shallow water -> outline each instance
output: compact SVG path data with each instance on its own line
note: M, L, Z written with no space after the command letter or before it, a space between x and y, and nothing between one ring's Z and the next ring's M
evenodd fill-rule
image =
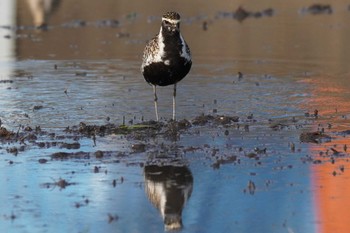
M167 11L170 5L151 1L142 9L130 2L106 1L102 4L61 1L47 18L47 30L34 29L33 14L25 1L18 1L15 8L8 6L16 17L7 16L0 30L1 55L0 60L0 125L20 134L27 125L33 128L40 126L43 131L34 142L26 139L13 141L0 140L0 183L2 187L0 194L0 229L5 232L160 232L165 231L161 208L167 198L169 211L182 215L182 232L344 232L350 231L348 208L349 131L350 97L349 90L349 27L346 23L350 16L347 3L343 0L332 4L333 14L311 15L304 10L314 1L294 1L290 3L270 1L268 5L259 1L232 3L207 1L199 10L195 0L185 7L178 2L172 2L172 8L182 14L182 32L192 50L193 64L191 72L178 86L177 105L177 119L187 119L194 124L181 132L176 141L163 134L141 138L128 135L110 134L94 138L68 133L63 130L83 122L89 125L124 124L130 125L154 119L152 88L145 83L139 70L144 43L159 30L160 12ZM172 87L158 88L159 112L163 122L168 123L172 113ZM202 114L238 116L240 121L228 124L207 123L195 126L194 119ZM255 12L273 8L273 16L251 17L239 22L229 15L241 5L244 9ZM302 133L322 131L329 137L316 143L301 140ZM54 159L54 152L81 152L86 154L61 160ZM63 143L79 142L79 148L73 149L62 147ZM146 149L137 150L132 146L142 144ZM104 157L96 157L95 151L103 151ZM91 15L88 9L100 9ZM13 147L19 148L16 154L10 151ZM243 77L239 78L237 72L242 72Z

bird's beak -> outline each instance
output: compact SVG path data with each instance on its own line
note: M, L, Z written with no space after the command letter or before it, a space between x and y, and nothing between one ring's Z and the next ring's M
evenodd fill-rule
M174 32L180 31L179 30L179 23L175 24L173 24L169 27L169 31Z

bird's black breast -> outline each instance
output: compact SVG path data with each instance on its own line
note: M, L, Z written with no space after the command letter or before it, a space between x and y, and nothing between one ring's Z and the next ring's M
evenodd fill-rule
M151 63L147 66L144 67L143 74L144 77L147 82L154 85L165 86L174 84L178 82L184 78L188 73L191 67L192 63L191 61L188 61L182 57L178 57L178 58L170 60L168 65L163 62L157 62Z

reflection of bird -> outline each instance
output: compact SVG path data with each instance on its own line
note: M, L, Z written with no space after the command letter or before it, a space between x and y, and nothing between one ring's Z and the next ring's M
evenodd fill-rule
M190 51L188 46L180 33L180 15L175 12L169 12L163 15L160 31L154 38L149 41L144 50L142 66L141 67L141 71L146 81L153 86L154 93L155 109L157 121L159 120L157 106L157 101L156 86L166 86L174 84L173 101L173 118L175 121L175 110L176 104L175 100L176 96L176 83L183 79L188 73L192 64Z
M189 198L191 196L193 184L193 177L191 171L185 166L168 166L148 165L144 167L145 175L145 186L147 195L152 203L160 212L164 221L165 229L168 230L182 229L182 211L186 202Z
M47 25L48 18L58 7L61 1L62 0L27 0L30 9L33 16L34 25L39 28L43 28L44 29Z

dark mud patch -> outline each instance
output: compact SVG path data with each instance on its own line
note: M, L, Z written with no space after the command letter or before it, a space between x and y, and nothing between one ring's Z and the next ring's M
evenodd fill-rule
M77 183L67 181L67 180L60 178L56 181L50 182L41 184L42 189L43 188L47 188L48 189L57 187L61 190L66 188L67 187L72 185L76 185Z
M25 141L34 141L37 139L37 135L38 135L44 132L42 132L40 127L35 127L35 130L28 126L19 126L16 132L9 130L4 127L0 127L0 142L7 143L16 142L20 142L24 144L25 144ZM1 119L0 122L1 124Z
M64 144L63 142L60 146L60 148L71 149L80 149L80 144L79 142L69 143L64 142Z
M48 162L48 160L43 158L42 158L37 161L41 164L44 164Z
M128 126L124 124L120 125L113 124L99 125L89 125L83 122L82 122L77 126L67 127L65 130L66 133L74 134L78 134L89 137L99 135L97 136L102 136L114 134L128 134L134 131L151 130L159 130L163 125L163 123L152 121L148 121L150 122L145 122L138 124Z
M132 146L131 146L133 151L137 153L141 153L146 151L146 145L142 143L135 143L137 144L132 144Z
M33 106L33 111L37 111L42 109L45 107L41 105L35 105L37 106Z
M88 152L83 152L81 151L79 152L70 153L66 152L57 152L52 154L51 157L52 159L57 160L74 159L90 159L90 153Z
M108 158L115 158L119 159L127 156L132 153L131 152L127 153L126 152L114 151L104 151L98 150L95 152L86 152L82 151L74 152L56 152L51 154L50 156L52 160L65 160L72 159L83 160L87 160L95 158L97 159Z
M330 139L332 138L328 135L322 132L316 131L318 132L304 132L300 134L300 140L301 142L312 143L319 143L332 140Z
M8 130L4 127L0 127L0 140L5 140L5 141L13 139L13 138L15 134L14 132Z
M151 138L157 135L161 135L166 138L171 139L177 139L179 132L184 131L191 127L192 125L188 120L184 119L185 120L177 121L160 122L152 121L147 121L135 124L130 125L120 124L122 125L113 124L109 123L104 125L89 125L85 123L81 122L79 125L65 128L65 132L70 134L93 138L97 136L103 137L109 135L126 135L129 139L140 140L147 140L147 138ZM135 144L135 150L140 150Z
M14 83L13 82L15 81L11 80L0 80L0 84Z
M14 146L12 147L10 147L6 149L7 153L10 153L16 156L17 156L19 152L23 152L25 150L25 146L17 146L19 147Z
M78 140L83 136L79 135L71 136L73 135L60 135L58 136L54 133L48 133L40 129L42 128L39 126L33 128L29 126L19 126L16 132L8 129L4 127L0 127L0 144L7 145L6 151L15 155L28 149L34 148L46 148L57 147L67 149L80 149L80 143L76 141ZM74 142L66 142L65 140L71 141L73 138Z
M222 158L217 159L211 166L215 169L219 169L221 165L228 164L236 163L237 162L239 163L239 160L237 161L237 156L233 155L229 156Z

